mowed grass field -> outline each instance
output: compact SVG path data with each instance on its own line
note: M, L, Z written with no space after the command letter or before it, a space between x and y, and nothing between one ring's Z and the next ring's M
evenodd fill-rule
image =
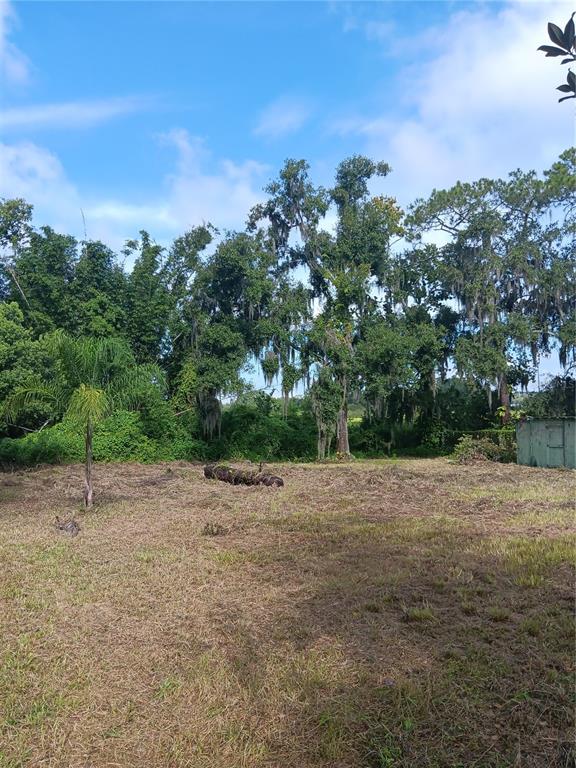
M96 466L94 512L77 515L82 531L75 539L56 533L52 518L80 510L82 467L70 466L0 474L0 767L109 768L405 767L546 768L574 766L573 732L574 648L574 473L485 463L461 467L441 459L366 462L338 465L274 465L273 472L284 476L285 488L235 487L204 479L201 467L188 464Z

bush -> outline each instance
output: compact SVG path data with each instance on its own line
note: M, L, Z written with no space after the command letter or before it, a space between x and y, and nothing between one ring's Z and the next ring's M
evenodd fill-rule
M295 400L291 402L286 419L281 414L280 403L269 398L254 398L244 399L226 408L223 412L221 437L207 445L207 452L211 460L215 460L227 458L232 460L247 459L255 461L314 459L316 450L316 428L312 415L302 402Z
M189 435L183 428L172 424L171 433L156 439L148 436L141 416L138 412L118 411L97 425L94 431L93 448L95 461L105 462L128 461L147 463L162 461L200 459L204 457L206 446ZM44 463L82 462L84 458L84 437L77 425L67 420L54 426L18 439L6 438L0 441L0 463L29 466Z
M45 429L40 432L32 433L22 438L5 438L0 441L0 463L28 466L43 463L50 463L50 464L81 461L84 455L84 441L81 435L76 432L68 423L62 423Z
M453 453L454 459L459 463L468 463L477 460L488 460L498 462L512 462L516 460L516 446L513 431L508 429L502 430L486 430L482 432L495 432L498 440L489 435L464 435L458 441Z
M349 425L349 439L351 452L356 456L375 457L388 455L388 444L391 439L392 434L390 425L382 421L372 421L364 420ZM401 453L410 453L420 445L421 436L416 424L395 424L393 428L393 442L390 450Z

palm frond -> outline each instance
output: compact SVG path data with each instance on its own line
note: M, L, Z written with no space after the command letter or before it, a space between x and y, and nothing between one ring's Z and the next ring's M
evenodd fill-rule
M61 389L55 385L48 384L39 379L37 379L26 386L18 389L8 397L4 403L4 416L9 419L14 419L22 412L41 406L49 405L56 406L57 410L61 406L62 394Z
M131 369L135 364L133 354L128 344L125 340L117 338L106 338L104 339L91 339L92 344L90 349L93 381L100 386L106 386L112 382L114 378L120 375L126 370Z
M63 377L73 390L84 384L97 388L105 388L115 376L125 369L134 365L133 355L126 341L118 338L72 338L60 330L51 335L50 342L53 353L58 362L58 366Z
M84 425L97 422L104 418L109 412L111 407L111 401L107 394L104 390L82 384L72 394L67 411L68 417L75 421Z
M157 366L153 364L147 364L132 367L127 369L114 379L110 392L115 407L130 409L136 408L149 398L152 393L164 395L166 389L166 378L164 372Z

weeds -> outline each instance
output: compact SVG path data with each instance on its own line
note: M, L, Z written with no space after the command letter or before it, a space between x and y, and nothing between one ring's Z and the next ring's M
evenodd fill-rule
M431 607L427 605L421 606L405 607L403 609L404 620L408 622L436 622L437 618L434 613Z

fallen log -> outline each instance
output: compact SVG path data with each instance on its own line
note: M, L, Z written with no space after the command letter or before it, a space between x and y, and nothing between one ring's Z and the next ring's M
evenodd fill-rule
M251 471L235 469L223 464L209 464L204 467L204 476L209 479L215 479L235 485L264 485L270 487L280 487L284 485L283 479L277 476L262 472L261 469L255 472Z

